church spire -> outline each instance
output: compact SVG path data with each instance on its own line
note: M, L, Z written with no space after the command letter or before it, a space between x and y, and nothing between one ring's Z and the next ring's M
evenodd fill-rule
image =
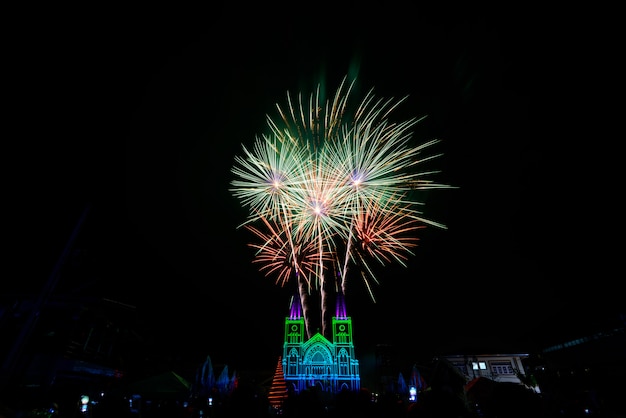
M296 290L296 292L292 298L291 303L289 319L298 319L302 318L302 309L298 292Z
M336 313L335 315L337 319L346 319L347 315L344 296L343 291L339 289L336 296Z

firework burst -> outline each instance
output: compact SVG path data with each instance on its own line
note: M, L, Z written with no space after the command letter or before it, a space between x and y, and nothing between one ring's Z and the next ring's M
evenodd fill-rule
M358 267L373 301L372 283L378 283L369 261L374 260L383 265L394 262L405 264L417 243L417 230L429 225L445 228L442 224L423 218L419 209L421 202L411 199L413 189L449 188L428 178L437 172L419 170L425 162L440 155L423 155L424 150L438 142L434 140L415 146L411 145L412 130L421 119L414 118L400 123L393 122L389 117L404 100L377 99L371 89L352 113L348 112L348 101L354 82L347 84L345 77L332 100L321 104L319 87L305 105L301 94L295 102L287 92L287 108L277 105L279 120L267 116L268 133L256 138L252 150L243 147L243 156L236 156L232 171L236 178L231 183L231 192L251 213L242 224L259 240L249 245L256 250L255 263L259 263L261 271L277 277L276 283L285 286L293 277L297 282L310 338L312 328L306 302L313 289L319 291L323 318L326 307L326 288L331 284L346 292L348 272L351 266ZM326 276L338 278L337 282L327 280ZM322 333L325 334L325 323L322 319Z

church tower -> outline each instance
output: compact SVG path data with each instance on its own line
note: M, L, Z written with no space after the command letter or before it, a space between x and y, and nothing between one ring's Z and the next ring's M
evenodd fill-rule
M337 365L337 386L339 391L343 388L354 390L358 390L360 386L359 367L359 363L355 356L352 334L352 323L351 318L347 315L343 293L341 291L337 293L336 309L336 313L332 320L332 333L333 343L335 347L335 361Z
M309 388L316 388L327 394L337 394L343 390L356 391L360 389L359 363L355 356L352 334L352 324L351 319L347 314L343 295L340 291L337 295L335 316L332 317L332 343L318 332L305 342L305 326L299 296L294 296L289 315L285 320L285 335L283 349L282 363L285 381L289 390L297 394Z

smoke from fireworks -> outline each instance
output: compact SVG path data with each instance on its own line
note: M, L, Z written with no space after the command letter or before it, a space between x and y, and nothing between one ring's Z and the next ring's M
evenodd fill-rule
M373 301L372 283L377 283L371 261L384 265L396 261L404 266L417 242L417 230L429 225L445 228L442 224L423 218L419 209L421 202L412 199L414 190L451 187L426 179L437 172L419 170L425 163L438 155L422 156L423 151L439 141L435 140L415 146L411 144L412 130L421 119L414 118L400 123L391 122L390 115L404 100L377 99L371 89L351 114L348 103L354 82L347 84L345 77L331 102L320 103L320 87L304 105L300 94L295 103L287 92L287 108L277 107L279 120L267 117L269 132L256 138L252 150L243 147L243 155L235 157L231 192L249 211L249 216L240 226L250 230L259 241L249 245L257 250L254 262L259 263L261 271L277 277L276 283L284 286L293 277L297 282L309 337L312 333L307 299L313 290L319 292L323 319L325 315L328 286L334 285L346 293L348 273L351 268L358 268ZM326 325L322 318L322 334Z

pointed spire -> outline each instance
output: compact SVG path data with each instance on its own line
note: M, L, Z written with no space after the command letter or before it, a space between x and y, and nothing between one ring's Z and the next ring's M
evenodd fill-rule
M229 388L230 382L229 374L228 365L224 365L223 369L218 378L216 384L217 384L218 392L223 395L229 392Z
M425 381L421 375L419 370L417 366L414 364L412 370L410 381L410 385L414 386L419 390L425 388L426 385Z
M207 393L211 391L215 384L215 379L212 361L209 355L207 355L206 359L201 368L198 375L196 384L203 390L207 392Z
M339 289L336 296L336 315L335 315L337 319L346 319L347 315L344 296L343 291Z
M397 390L399 394L406 395L408 392L408 388L402 372L399 372L397 386Z
M302 309L298 292L296 291L293 297L292 296L290 311L289 319L300 319L302 316Z

